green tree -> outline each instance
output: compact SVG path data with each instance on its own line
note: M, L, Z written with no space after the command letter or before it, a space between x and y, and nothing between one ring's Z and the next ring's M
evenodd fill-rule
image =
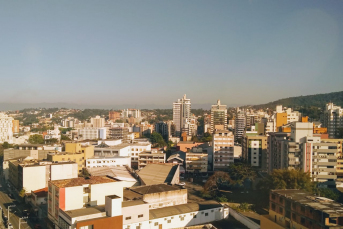
M195 134L193 137L192 135L191 141L195 142L199 142L199 140Z
M201 142L212 142L212 135L208 132L206 132L201 140Z
M219 192L219 190L226 188L231 181L231 179L228 173L221 171L217 171L210 177L209 177L204 186L204 191L211 194L214 198Z
M279 170L273 170L271 174L258 183L257 187L261 190L265 190L269 195L269 191L275 189L299 189L304 190L312 193L315 187L315 183L312 180L309 173L306 173L299 170L290 170L286 169L282 170L281 169Z
M240 164L234 164L230 165L229 169L229 173L233 183L237 184L242 185L245 180L248 179L252 181L256 178L256 173L249 164Z
M150 140L152 145L160 147L163 147L167 145L163 138L161 134L157 132L153 132L150 136Z
M340 195L338 191L335 191L329 188L319 188L315 190L314 193L315 194L319 196L324 197L337 201L339 199Z
M34 134L33 136L32 134L29 138L28 142L32 144L44 144L44 140L43 136L38 134Z
M72 140L66 135L62 134L61 136L61 140Z
M13 147L12 145L7 142L4 142L2 145L3 149L7 149Z
M25 188L24 188L19 192L19 196L23 198L25 196L26 192Z
M46 145L47 144L52 144L60 142L59 141L59 140L55 138L53 138L45 140Z

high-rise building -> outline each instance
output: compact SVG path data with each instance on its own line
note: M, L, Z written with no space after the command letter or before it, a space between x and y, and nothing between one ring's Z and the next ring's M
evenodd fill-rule
M329 138L334 138L338 137L340 127L341 128L343 128L343 109L339 106L334 106L334 104L332 103L328 103L327 105L326 103L326 108L324 112L324 118L323 123L324 127L327 127L329 136Z
M114 111L109 111L109 120L115 121L120 119L120 114L121 116L120 112Z
M13 123L12 132L18 134L19 133L19 129L20 125L19 124L19 120L13 120L12 123Z
M96 116L95 118L91 118L91 121L92 127L97 128L101 128L105 126L105 119L100 117L101 116Z
M216 105L212 105L211 110L211 133L213 133L216 129L219 130L227 130L227 106L225 105L221 105L220 100L218 100Z
M168 124L165 122L161 121L155 124L155 131L158 133L160 133L165 141L168 142L169 136L169 131Z
M229 166L229 164L234 163L234 138L233 133L227 130L218 130L213 133L212 142L213 140L212 148L213 146L213 166L214 170L227 170Z
M245 129L246 121L245 113L243 111L239 110L238 110L236 114L235 121L235 141L238 141L236 140L241 139Z
M13 125L13 121L14 119L3 113L0 113L0 143L8 142L8 143L12 144L13 142L13 130L12 132Z
M175 101L173 104L173 122L175 125L175 132L176 136L180 136L182 128L184 128L184 124L185 124L187 120L191 118L191 103L190 99L187 99L185 94L182 99L178 99L176 103Z
M247 133L243 135L242 140L242 154L243 160L244 160L249 164L254 167L257 167L264 171L267 171L268 167L267 154L267 138L266 136L258 135L248 135Z

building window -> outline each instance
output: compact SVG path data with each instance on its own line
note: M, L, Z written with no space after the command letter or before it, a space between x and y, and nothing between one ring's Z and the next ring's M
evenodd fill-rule
M167 223L171 223L171 220L168 220Z
M205 213L205 216L208 216L208 213Z
M283 208L281 207L279 207L279 213L282 214L283 214Z
M139 214L141 215L138 215L138 219L139 218L143 217L143 214Z
M131 218L131 216L127 217L126 216L125 220L130 220Z

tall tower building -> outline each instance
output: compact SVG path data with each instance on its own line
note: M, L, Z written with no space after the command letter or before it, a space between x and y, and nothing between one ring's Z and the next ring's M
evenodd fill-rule
M13 130L12 132L13 125L13 121L14 119L3 113L0 113L0 143L8 142L8 143L12 144L13 142Z
M337 138L339 133L339 129L342 128L343 128L343 110L342 108L338 106L334 106L334 104L332 103L328 103L327 105L326 103L326 108L324 112L324 118L323 122L325 128L326 126L328 130L329 138Z
M186 121L190 119L191 117L191 103L190 99L187 99L185 94L182 99L178 99L176 103L175 101L173 104L173 122L175 125L175 134L176 136L180 136L182 128L183 128Z
M227 130L227 106L225 105L221 105L220 100L218 100L216 105L212 105L211 110L211 128L210 130L212 134L215 130Z

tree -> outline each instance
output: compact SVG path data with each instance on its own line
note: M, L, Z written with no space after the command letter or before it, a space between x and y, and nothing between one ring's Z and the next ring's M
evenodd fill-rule
M254 171L250 165L246 164L231 164L229 168L229 173L233 183L237 184L242 185L244 181L248 179L252 181L253 180L254 180L256 176L256 172Z
M61 140L71 140L67 135L61 134Z
M7 149L12 147L12 145L7 142L4 142L2 145L3 149Z
M45 143L48 144L58 143L59 141L59 140L55 138L53 138L45 140Z
M210 177L209 177L204 186L204 190L205 192L209 192L212 196L216 196L220 190L226 187L231 181L231 179L228 173L221 171L217 171Z
M318 195L319 196L324 197L337 201L339 199L340 195L338 192L333 190L329 188L319 188L315 190L314 194Z
M201 140L201 142L211 142L212 140L212 135L208 132L206 132Z
M44 144L44 140L43 136L38 134L34 134L33 136L32 134L29 138L28 142L32 144Z
M192 135L191 141L195 142L199 142L199 140L195 134L193 137Z
M25 188L24 188L19 192L19 196L23 198L25 196L26 192Z
M154 145L159 147L163 147L167 145L163 138L161 134L157 132L153 132L150 136L150 140L153 146Z
M315 187L315 183L313 183L309 173L306 173L299 170L290 170L286 169L280 170L282 169L278 170L273 170L271 174L258 183L258 189L263 190L265 190L268 194L270 190L277 189L299 189L304 190L312 193Z

